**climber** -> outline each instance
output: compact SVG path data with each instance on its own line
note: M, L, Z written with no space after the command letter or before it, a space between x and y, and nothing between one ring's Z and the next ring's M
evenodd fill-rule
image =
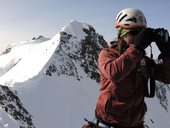
M96 113L97 123L95 128L144 128L144 116L147 110L147 108L144 99L146 96L148 81L151 77L166 84L170 84L170 41L167 30L163 28L159 28L155 29L147 27L146 19L143 13L139 9L131 8L126 8L121 11L117 15L115 23L115 27L117 31L117 40L111 42L109 48L103 49L100 53L98 61L98 65L101 76L100 77L100 92L97 103L96 108ZM145 55L145 49L153 42L155 42L160 51L159 59L162 59L162 63L157 64L151 61L151 59Z

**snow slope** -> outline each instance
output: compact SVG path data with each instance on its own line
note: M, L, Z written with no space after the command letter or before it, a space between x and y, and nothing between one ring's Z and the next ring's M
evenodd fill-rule
M84 117L91 119L94 117L95 103L97 99L97 96L99 91L96 82L89 79L84 79L81 81L77 81L73 78L68 78L61 76L56 78L52 77L43 77L38 80L34 80L34 85L35 86L30 89L21 88L17 90L23 93L20 94L21 99L29 112L33 115L33 120L36 127L37 128L47 128L45 127L51 128L56 127L65 128L67 127L72 128L81 127L83 120ZM28 80L25 84L25 85L29 86L31 84Z
M15 81L21 82L26 80L37 74L42 68L43 66L48 60L47 60L52 53L53 52L54 52L54 48L53 50L49 48L52 51L50 52L45 52L46 49L50 46L47 40L49 39L42 37L41 37L36 40L35 39L30 41L22 42L20 42L11 46L9 46L4 54L0 56L0 60L2 60L0 63L0 70L1 80L6 82L0 82L3 85L11 85L13 79L18 79ZM35 61L39 62L40 63L35 63ZM47 55L43 55L47 53L49 54ZM40 47L44 47L43 49ZM42 57L44 58L39 58ZM10 48L10 52L9 50Z

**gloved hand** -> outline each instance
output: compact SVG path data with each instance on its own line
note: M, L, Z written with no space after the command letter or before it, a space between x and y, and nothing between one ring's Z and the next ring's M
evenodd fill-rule
M168 42L164 39L166 38L165 35L168 36L164 33L168 32L166 29L162 28L158 28L156 29L155 30L155 34L156 32L157 36L155 36L155 41L157 46L161 53L160 54L158 57L158 59L170 58L170 36Z
M155 37L154 33L154 29L148 28L146 28L142 30L139 34L135 36L133 41L134 43L134 44L138 50L143 52L145 48L147 48L151 43L152 42L154 41L154 35Z
M159 54L158 59L170 58L170 38L169 36L169 41L165 43L161 42L156 42L156 46L157 45L159 50L160 50L161 53Z

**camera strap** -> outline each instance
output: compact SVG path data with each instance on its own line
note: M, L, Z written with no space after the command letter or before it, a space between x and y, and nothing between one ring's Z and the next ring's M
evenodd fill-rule
M150 59L151 57L149 64L149 76L150 84L147 84L145 96L149 98L153 98L155 95L155 85L156 87L155 80L154 67L155 63L153 59L152 48L150 45L151 49L151 54Z

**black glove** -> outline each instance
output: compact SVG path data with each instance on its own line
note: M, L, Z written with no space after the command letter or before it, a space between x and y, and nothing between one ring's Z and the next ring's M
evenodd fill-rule
M147 48L151 43L152 42L154 41L154 29L148 28L146 28L142 30L139 34L135 36L133 41L134 43L134 44L138 50L143 52L145 48Z
M158 59L170 58L170 38L169 36L169 41L165 43L161 42L160 44L160 42L156 42L156 45L158 46L158 50L159 49L161 53L159 54Z
M161 53L160 54L158 57L158 59L170 58L170 36L167 42L166 40L168 39L165 40L166 34L164 33L168 32L166 29L162 28L157 28L159 29L155 29L155 32L157 36L155 37L155 41L157 46Z

